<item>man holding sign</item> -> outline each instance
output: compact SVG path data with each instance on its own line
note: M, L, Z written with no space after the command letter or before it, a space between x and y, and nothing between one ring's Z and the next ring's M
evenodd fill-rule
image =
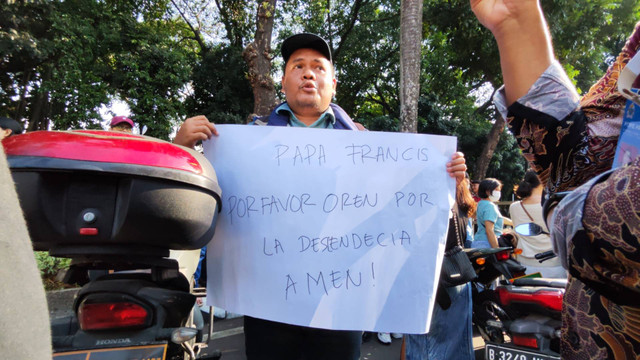
M285 65L282 81L282 91L286 97L286 102L279 105L269 116L257 119L254 124L258 125L302 127L329 129L357 130L357 127L345 111L331 101L336 89L336 82L330 47L324 39L312 34L297 34L286 39L281 46L281 51ZM310 327L293 325L245 316L245 324L244 328L247 359L297 359L302 356L307 359L358 359L360 355L361 331L316 329ZM186 120L178 132L174 142L183 146L194 147L197 141L209 139L218 133L215 126L203 116L197 116ZM466 168L464 157L461 153L455 153L446 168L450 176L463 178ZM299 201L301 207L304 199Z

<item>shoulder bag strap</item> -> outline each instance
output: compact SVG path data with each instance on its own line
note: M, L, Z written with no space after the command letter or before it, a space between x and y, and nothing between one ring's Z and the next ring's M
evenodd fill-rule
M457 243L459 246L464 248L464 246L461 240L459 224L458 223L458 208L456 204L452 210L452 213L454 221L454 225L456 234L456 239Z
M531 222L535 222L531 215L529 213L524 206L524 205L521 200L520 203L520 204L522 208L531 221Z

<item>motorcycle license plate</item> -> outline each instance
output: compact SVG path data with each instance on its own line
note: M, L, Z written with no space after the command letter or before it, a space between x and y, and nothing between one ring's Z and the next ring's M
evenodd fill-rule
M160 345L136 346L129 347L100 349L94 349L56 353L53 354L53 360L128 360L132 359L157 360L165 360L167 344L162 344Z
M487 343L485 346L485 360L560 360L560 356L554 356L531 351L528 351L505 346L505 344L498 344Z

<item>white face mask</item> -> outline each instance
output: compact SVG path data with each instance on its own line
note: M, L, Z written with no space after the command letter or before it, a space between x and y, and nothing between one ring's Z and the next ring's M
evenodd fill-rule
M496 202L500 200L501 195L501 191L496 190L495 189L489 197L489 200L493 202Z

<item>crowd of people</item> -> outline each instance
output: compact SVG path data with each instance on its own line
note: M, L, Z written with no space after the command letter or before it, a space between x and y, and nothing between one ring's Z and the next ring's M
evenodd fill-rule
M336 87L330 49L325 40L311 34L297 34L285 40L281 49L285 64L282 89L287 101L278 105L270 115L254 119L252 125L287 126L363 130L338 105L331 103ZM317 329L287 324L245 316L245 340L247 359L295 359L300 356L321 359L359 359L362 332ZM404 336L405 346L404 355L406 359L450 358L455 350L455 357L473 359L471 312L471 287L469 283L444 289L451 302L445 306L436 303L429 334L409 334ZM455 216L463 225L458 232L471 247L498 247L505 225L512 226L512 220L502 215L496 203L501 199L502 182L492 178L471 182L467 179L465 159L459 154L455 154L448 171L457 178L457 192L456 201L458 212ZM218 135L215 125L202 115L186 119L173 142L193 148L197 141L210 139ZM378 333L379 342L391 344L392 338L390 333ZM513 245L527 248L523 256L531 256L531 246L527 249L528 238ZM551 248L550 238L534 239L545 249ZM541 213L540 200L536 206L528 206L537 214ZM529 202L535 198L522 193L522 201ZM456 225L451 223L448 238L452 238ZM533 222L544 224L537 215ZM474 235L472 223L477 229Z
M503 117L510 119L509 125L532 168L518 188L521 200L512 207L518 223L526 220L514 209L519 205L529 220L543 226L546 219L541 219L541 188L533 175L551 192L576 187L611 167L612 153L603 154L605 147L611 150L619 132L620 118L617 117L618 133L608 131L607 115L620 113L624 99L615 90L612 74L619 70L637 48L634 34L619 59L600 82L579 103L577 93L560 65L554 59L547 27L538 1L504 1L471 0L471 7L479 21L493 33L498 43L505 84L494 100ZM623 264L623 260L639 258L637 254L627 251L623 259L609 261L635 280L629 283L622 283L610 269L592 269L589 275L562 255L559 260L569 271L569 289L581 295L588 294L589 304L572 303L569 307L565 295L565 309L570 308L576 312L563 311L562 358L588 358L595 354L600 358L614 358L620 354L640 354L640 334L630 321L624 320L626 327L622 330L613 326L612 312L604 305L609 299L601 286L581 280L582 276L597 275L600 282L613 278L618 288L624 288L636 304L614 305L617 314L628 314L631 320L639 312L638 264ZM330 50L322 38L312 43L306 42L307 49L290 49L287 39L281 49L286 64L282 87L287 101L277 107L270 116L258 119L253 124L277 126L300 126L345 129L355 129L344 112L329 100L335 89ZM331 338L331 353L321 352L319 358L355 359L359 356L360 333L354 333L310 329L249 318L245 322L248 358L266 358L257 351L265 351L277 358L296 358L306 348L316 350L319 343ZM470 311L453 311L435 306L432 327L427 335L407 335L405 357L410 358L473 358L472 352L460 349L471 349L470 322L464 320ZM477 188L476 231L471 245L475 247L497 247L505 225L514 225L510 219L501 214L496 202L500 200L502 183L490 178L480 181ZM175 141L188 146L217 134L215 126L203 117L185 121ZM515 238L512 245L522 249L520 258L527 263L535 251L548 249L552 246L549 237ZM587 251L570 243L558 245L556 240L555 248L566 247L565 251L580 256L582 263L595 263L593 253L598 250L586 244ZM453 307L465 308L469 302L465 285L447 289ZM579 319L571 314L595 315L606 334L597 334L602 328L579 328ZM531 266L530 270L564 278L565 272L552 262L547 266ZM636 232L624 233L623 240L637 244L638 222L629 222L621 225ZM277 348L256 340L257 333L251 328L270 333L268 342ZM629 179L633 170L626 169L620 176L637 188L638 178ZM624 341L615 343L602 341L606 336ZM593 208L596 214L604 207L595 202ZM280 349L282 339L290 345L286 350ZM564 134L561 147L556 134ZM454 313L458 322L446 321ZM310 39L312 35L300 35L297 39ZM574 123L566 120L578 120L578 127L570 128ZM558 126L567 127L563 133L557 131ZM605 243L607 238L600 232L600 239ZM608 191L604 182L602 192ZM637 166L638 159L629 166ZM537 132L535 127L547 130Z
M504 84L493 101L508 124L531 167L514 191L520 200L510 204L508 217L502 214L496 203L501 200L502 182L494 178L469 181L464 156L456 152L447 165L448 174L456 179L456 200L447 237L447 249L461 239L466 246L477 248L499 248L501 236L511 233L512 245L522 250L517 259L532 273L540 272L543 277L569 278L564 300L561 350L563 359L604 358L634 358L640 355L640 247L639 184L640 158L613 172L606 172L611 168L625 100L616 90L617 75L640 46L640 27L636 28L619 56L601 80L581 99L560 64L555 60L548 28L538 0L470 0L471 7L478 20L490 30L498 44ZM267 116L257 117L250 124L260 126L288 126L358 131L363 129L341 108L332 102L337 86L330 45L318 35L302 33L289 37L280 45L283 60L282 91L286 99ZM319 329L276 322L245 315L244 328L247 359L359 359L363 332ZM444 289L451 303L435 305L430 331L426 334L404 335L406 359L473 359L471 320L471 289L468 283ZM215 125L202 115L186 119L176 134L174 143L189 147L218 135ZM572 189L574 201L558 207L547 218L543 217L544 192L553 193ZM516 236L505 228L524 223L534 223L558 235ZM23 131L15 120L0 118L0 139ZM110 131L132 132L135 123L126 116L112 118ZM558 258L541 264L533 256L552 249L558 253ZM391 343L389 334L381 333L380 338L383 343Z

